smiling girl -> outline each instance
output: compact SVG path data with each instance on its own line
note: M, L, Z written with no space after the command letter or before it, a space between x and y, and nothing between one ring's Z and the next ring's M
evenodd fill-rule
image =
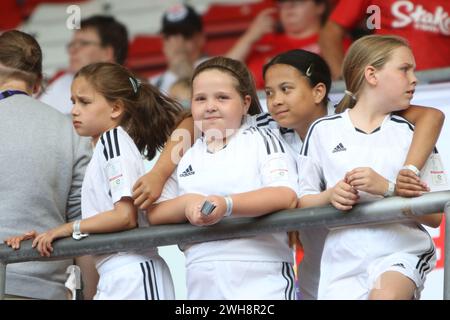
M223 57L215 57L199 65L194 72L192 86L192 114L196 127L202 132L202 136L183 156L175 173L166 185L158 204L153 207L148 216L151 223L174 223L189 220L193 225L207 226L229 217L258 217L281 209L294 208L296 204L297 175L295 161L288 152L277 131L252 127L245 123L246 114L254 115L260 112L260 108L251 74L241 62ZM294 299L293 255L288 243L287 232L279 232L251 237L207 242L189 245L183 249L186 257L188 299ZM201 212L206 200L214 206L209 216Z

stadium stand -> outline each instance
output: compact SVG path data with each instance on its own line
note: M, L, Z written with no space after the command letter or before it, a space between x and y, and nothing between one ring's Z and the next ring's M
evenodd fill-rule
M69 15L66 10L68 6L74 4L80 6L81 19L94 14L107 14L112 15L127 26L131 40L129 59L126 63L129 67L143 76L148 77L165 69L166 64L162 49L162 41L159 34L160 23L162 14L166 8L180 1L176 0L135 0L131 2L118 0L87 0L74 2L67 0L25 0L21 1L5 0L0 15L0 30L16 28L32 34L38 39L44 51L44 72L49 78L66 67L68 63L68 57L66 51L66 45L70 40L73 31L66 27L66 21ZM208 40L205 51L210 55L224 54L243 32L260 10L272 5L272 0L191 0L186 2L192 5L199 13L203 14L206 35Z

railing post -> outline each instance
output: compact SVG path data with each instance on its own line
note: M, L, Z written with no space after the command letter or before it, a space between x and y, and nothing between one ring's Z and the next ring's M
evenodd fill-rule
M444 300L450 300L450 201L446 203L444 211L445 213L445 232L444 253L445 256L444 261Z
M2 262L0 262L0 300L3 300L5 297L6 279L6 264Z

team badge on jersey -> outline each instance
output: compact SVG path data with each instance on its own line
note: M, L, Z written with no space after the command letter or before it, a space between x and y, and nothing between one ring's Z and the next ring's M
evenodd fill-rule
M271 154L273 155L269 155L269 158L266 162L263 168L263 169L270 181L270 182L275 181L286 180L286 182L289 178L288 171L288 167L285 159L283 155L281 154Z
M422 171L421 179L429 184L430 184L430 188L434 191L439 191L448 190L449 188L447 177L442 162L440 155L436 153L431 154L424 167Z
M117 159L111 159L108 163L106 167L106 172L110 187L111 191L113 193L123 185L123 173L120 161L116 158Z

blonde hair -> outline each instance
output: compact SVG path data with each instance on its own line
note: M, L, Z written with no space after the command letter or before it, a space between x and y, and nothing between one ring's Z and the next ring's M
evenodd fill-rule
M343 66L343 76L346 86L345 95L336 107L336 113L340 113L349 108L353 108L356 103L358 95L364 84L365 76L365 67L372 66L376 69L381 69L390 59L394 50L403 46L410 48L408 42L402 37L387 35L370 35L361 38L354 42L349 49L344 59Z

